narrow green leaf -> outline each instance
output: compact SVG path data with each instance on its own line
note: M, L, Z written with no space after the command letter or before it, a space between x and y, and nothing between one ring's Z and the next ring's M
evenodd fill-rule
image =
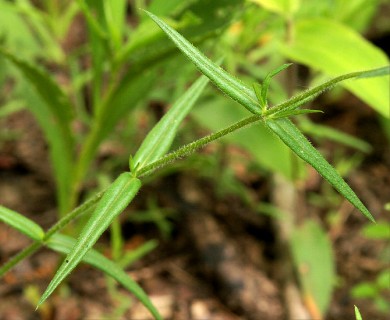
M218 1L202 1L201 3L190 1L178 1L181 3L174 4L175 0L168 2L164 0L164 9L158 8L159 5L154 6L154 2L150 3L149 10L159 16L173 16L176 18L174 23L180 29L180 33L194 45L200 44L207 40L219 37L221 33L229 26L236 16L238 11L242 9L242 4L243 0L224 2L223 9ZM128 69L134 74L133 68L139 69L140 67L146 69L157 63L164 63L164 60L170 58L179 52L173 42L166 40L166 36L156 24L147 16L142 13L141 20L136 29L132 31L131 36L118 51L114 60L119 66L125 63L131 63L132 67ZM221 15L221 8L223 12Z
M59 126L63 126L64 131L69 131L68 125L72 118L72 110L70 101L59 87L46 72L37 68L26 61L20 59L14 54L12 54L0 46L0 54L17 67L35 88L41 98L49 105L57 123Z
M105 257L94 249L90 249L81 260L87 263L102 271L106 274L111 276L137 297L142 303L151 313L155 319L162 319L161 315L158 312L143 289L133 280L129 276L126 272L115 263ZM59 234L56 234L48 241L47 246L55 251L64 253L68 255L76 244L76 240L67 236Z
M293 64L291 63L287 63L289 64L284 64L276 69L274 70L273 70L267 74L262 84L261 93L261 100L264 106L265 105L266 106L267 105L267 101L268 89L271 81L273 77Z
M137 29L133 30L132 35L124 44L116 54L115 60L119 65L125 62L130 62L138 66L141 65L148 67L151 65L162 62L169 57L177 54L177 48L172 41L167 42L165 34L161 30L149 17L143 16ZM194 19L194 22L188 22L187 15L182 16L182 21L177 21L178 26L183 35L193 44L201 43L208 39L216 37L228 26L233 14L229 15L224 15L212 20L203 19L197 15L190 19ZM183 12L181 8L178 12ZM150 11L155 12L152 8ZM171 11L168 15L172 15Z
M382 67L365 71L356 77L358 78L365 78L378 77L385 76L390 74L390 66L384 66L386 67Z
M357 306L356 305L354 306L355 316L356 320L363 320L363 319L359 310Z
M78 3L86 19L88 34L88 50L93 53L91 56L92 61L90 70L92 75L91 86L91 100L92 110L94 115L98 113L98 108L101 104L102 96L102 91L104 87L103 83L106 79L111 83L114 81L110 78L103 79L107 68L107 62L111 60L112 54L109 49L111 37L107 26L105 20L104 6L108 1L92 1L78 0ZM110 72L108 76L112 76Z
M134 263L158 247L158 241L154 239L153 239L144 243L135 249L131 251L125 251L124 253L117 262L118 265L123 268L126 268Z
M256 3L261 6L262 6L267 10L274 12L281 15L289 15L293 14L299 9L301 0L250 0L255 3Z
M112 184L107 190L97 205L94 212L81 232L77 242L60 267L42 296L37 307L42 304L79 263L83 257L92 247L101 235L108 227L114 218L120 214L132 200L140 188L141 184L140 180L136 179L128 172L121 174Z
M299 62L321 71L330 76L346 73L356 70L370 69L385 65L389 65L389 59L383 51L371 43L361 35L347 26L339 23L330 19L302 19L294 25L294 35L292 43L282 47L282 52L288 58ZM342 85L352 92L358 97L384 116L390 118L389 101L389 77L386 78L376 78L365 81L353 82L347 82Z
M303 288L304 294L312 298L313 301L322 315L327 309L329 305L336 280L335 265L332 249L332 245L325 232L319 224L313 220L306 220L304 224L295 229L291 236L291 249L294 260L298 270L300 282Z
M31 238L31 239L39 241L42 240L45 234L42 228L37 224L31 220L20 214L19 213L7 208L0 205L0 220L9 225L13 228L17 230Z
M110 39L114 44L114 48L119 49L122 41L122 37L124 29L125 24L124 24L126 13L126 8L127 0L113 0L109 1L103 1L104 11L105 17L109 32L110 32Z
M56 184L57 200L59 212L61 216L70 210L68 206L69 193L71 189L71 177L73 173L73 167L74 153L67 142L61 129L53 119L50 109L31 86L28 85L23 87L23 96L28 102L26 106L32 112L44 134L49 146L49 150L50 162L53 168L53 173Z
M372 146L368 143L361 139L355 137L339 130L331 128L331 127L314 123L308 120L304 120L299 122L299 129L305 133L311 135L312 137L316 137L328 139L347 146L354 148L368 154L372 150Z
M264 121L265 123L289 148L301 158L308 163L328 181L333 187L370 220L375 223L375 221L371 214L354 192L338 173L311 144L293 123L288 118L283 118L281 119Z
M114 128L118 121L124 117L128 112L132 110L147 93L155 79L154 73L150 72L146 72L128 81L123 81L119 87L102 104L97 115L90 132L85 140L73 178L76 186L82 181L89 167L91 162L94 158L97 149L100 144Z
M182 95L170 109L152 129L142 143L142 144L135 155L132 159L133 165L136 169L140 169L149 163L157 160L167 152L170 148L179 127L182 121L188 114L208 82L208 77L202 76Z
M285 117L289 117L297 115L312 113L323 113L323 111L322 110L308 109L297 109L293 110L288 110L284 112L280 112L276 114L271 116L272 119L277 119Z
M297 115L305 114L310 113L325 113L321 110L311 109L298 109L300 110L295 110L291 111L290 115L292 116Z
M72 119L72 110L71 103L61 89L52 79L49 74L12 54L0 47L0 54L17 67L35 90L32 90L28 87L24 89L23 95L28 101L27 105L38 121L50 146L50 155L58 188L58 200L61 213L65 211L66 203L70 186L70 178L72 170L74 142L70 127L70 123Z
M274 120L270 119L279 112L284 112L298 108L300 105L311 100L325 90L329 89L337 83L348 79L367 76L371 77L390 74L388 66L372 70L355 72L340 76L312 89L306 91L282 103L275 107L261 112L259 104L252 104L256 98L256 93L221 69L217 67L207 58L178 33L152 14L148 12L146 12L161 28L187 57L197 66L199 70L203 73L227 95L240 103L250 111L255 114L260 114L264 117L266 125L294 152L305 161L310 164L328 181L349 201L367 217L372 221L374 220L370 213L356 195L335 170L308 141L293 124L292 122L285 118ZM161 161L155 161L153 168L158 165ZM175 157L174 153L168 158ZM224 134L224 130L219 133Z
M263 111L266 106L264 102L263 104L262 97L261 93L262 91L262 85L258 83L253 83L252 85L257 98L259 102L262 109Z
M16 3L4 1L0 1L0 27L1 43L11 50L19 52L25 58L30 58L35 57L42 52L40 44L36 35L31 31L31 27L28 20L21 13Z
M79 6L84 15L89 26L97 36L105 40L108 36L106 30L100 26L99 22L96 19L88 6L85 1L86 0L77 0Z
M256 98L256 96L254 92L239 80L235 78L205 56L196 48L176 31L150 12L145 11L160 27L177 46L195 65L198 69L210 79L218 88L230 97L241 104L251 112L255 114L260 114L261 110Z

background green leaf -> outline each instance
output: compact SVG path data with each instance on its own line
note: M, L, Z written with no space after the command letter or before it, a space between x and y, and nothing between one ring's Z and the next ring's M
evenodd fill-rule
M353 30L332 20L323 19L298 20L294 27L294 36L291 45L285 45L281 46L281 52L288 58L301 63L305 64L330 76L334 76L358 70L366 70L385 66L389 64L389 60L384 52L366 40L359 34ZM390 83L389 76L376 78L361 81L349 81L341 84L377 111L386 117L390 117L389 102L389 97Z
M21 59L0 47L0 54L17 67L28 81L30 87L34 89L24 88L24 92L25 98L28 98L27 107L33 113L40 125L50 146L50 155L54 171L55 178L58 188L58 197L59 207L61 212L66 211L66 204L71 187L71 178L73 171L73 163L74 141L70 127L70 123L73 117L72 108L70 101L60 88L46 72Z
M135 109L137 105L145 96L151 87L156 78L154 70L150 70L130 79L125 79L117 89L101 105L99 110L100 114L96 115L89 133L85 140L83 147L81 151L75 174L73 178L76 186L81 183L85 176L100 144L114 129L120 120L126 117L126 114Z
M124 22L125 22L127 1L123 0L113 0L109 1L103 1L105 17L108 29L110 32L110 39L114 45L113 47L116 49L120 47L122 41L122 37L125 25Z
M332 292L336 279L333 254L331 244L326 234L320 225L316 222L312 220L306 220L303 225L295 229L292 235L291 242L291 247L294 260L297 267L300 280L304 290L304 294L312 298L315 302L321 314L324 314L330 302Z
M72 118L72 111L71 104L68 98L60 88L53 80L51 76L43 70L39 69L28 62L19 58L16 54L9 52L5 49L0 47L0 54L2 55L14 64L30 82L40 96L48 105L52 113L54 118L52 121L56 121L56 125L60 126L65 133L68 133L68 139L70 138L69 129L69 123Z
M24 20L20 15L16 7L10 3L4 1L0 1L0 38L2 42L1 44L6 44L9 49L16 51L25 58L30 58L37 55L41 51L38 43L33 35L29 30ZM11 26L18 26L16 27L9 27Z
M300 0L251 0L251 2L253 2L263 7L267 10L283 15L287 16L295 13L299 8L300 4Z
M390 240L390 222L380 221L373 225L373 224L366 225L361 231L363 235L367 238L374 239L385 239Z
M208 77L202 76L178 99L170 109L153 128L149 133L138 150L133 159L135 165L140 169L147 164L159 159L162 156L169 150L179 127L182 121L190 111L204 89L208 81Z

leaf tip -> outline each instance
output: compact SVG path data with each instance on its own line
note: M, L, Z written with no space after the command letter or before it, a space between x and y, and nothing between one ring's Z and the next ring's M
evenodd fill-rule
M358 206L353 203L354 206L368 219L373 223L376 224L376 221L368 209L363 205L363 207Z
M153 19L154 16L155 18L155 15L149 11L145 9L141 8L139 8L147 14L147 15Z
M373 223L376 224L377 223L373 216L370 214L371 215L366 215L369 220Z
M36 306L35 311L37 311L40 306L44 303L47 298L47 295L46 297L45 292L41 297Z

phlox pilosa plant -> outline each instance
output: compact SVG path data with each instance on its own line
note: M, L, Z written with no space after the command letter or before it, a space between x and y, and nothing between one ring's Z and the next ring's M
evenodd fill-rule
M36 225L31 229L29 225L33 226L33 222L24 220L19 230L32 238L35 242L21 254L0 269L0 274L4 273L19 261L36 251L41 245L47 245L58 251L66 252L67 256L39 301L38 306L42 304L81 261L96 261L96 255L91 258L91 253L96 254L92 247L114 219L127 207L142 187L142 178L151 174L156 170L193 153L213 141L258 122L262 122L292 150L299 157L312 166L342 195L364 215L373 222L374 218L358 197L337 172L311 144L291 120L291 117L304 113L318 112L318 110L302 109L300 107L340 82L348 79L384 76L389 75L389 66L372 70L355 72L339 76L301 93L273 107L269 106L267 99L268 90L272 77L287 68L288 64L284 65L269 73L262 84L254 84L252 89L225 71L220 66L209 59L182 36L159 18L148 12L147 13L176 45L203 74L179 99L149 133L135 155L129 157L129 171L120 174L104 193L97 194L90 200L63 217L52 229L45 233ZM181 122L193 106L209 80L224 93L247 109L251 115L223 129L181 147L175 151L168 153ZM58 231L77 216L88 211L92 211L90 218L83 228L77 240L71 239L66 250L60 250L61 246L57 243L65 240ZM162 319L142 290L133 283L126 286L128 279L115 266L109 265L117 271L114 277L139 297L156 319ZM12 226L17 225L12 217L20 215L10 215L6 208L0 207L0 219ZM253 144L261 143L261 136L258 141ZM102 268L104 272L109 273L109 270Z

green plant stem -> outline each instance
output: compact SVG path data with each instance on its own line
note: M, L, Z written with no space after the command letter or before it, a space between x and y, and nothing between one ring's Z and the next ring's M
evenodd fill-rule
M168 154L156 161L146 166L139 170L136 174L138 177L142 177L148 175L157 169L165 166L174 161L189 155L201 148L202 148L209 143L235 131L243 128L258 121L264 118L260 115L254 115L237 122L230 126L217 132L211 134L193 142L188 144L181 147L177 150L173 152Z
M101 191L93 196L93 197L85 202L81 205L70 212L62 218L48 230L43 238L43 242L47 241L50 237L64 227L70 222L75 219L75 218L92 210L103 195L105 191Z
M389 73L384 70L389 67L383 67L376 69L372 70L368 73L367 71L362 71L354 72L346 74L339 76L327 81L320 85L313 88L307 90L278 105L263 112L262 116L273 118L271 117L279 112L296 109L296 108L305 103L312 100L323 92L332 88L338 83L348 79L355 78L364 78L374 76L375 74L382 75Z
M62 218L48 230L42 240L35 241L27 247L7 261L0 269L0 276L1 276L10 270L14 266L29 256L30 256L40 249L41 246L45 243L56 233L64 227L71 221L79 216L88 212L93 209L104 193L104 191L102 191L93 196L93 197L81 205L70 212Z
M34 241L34 242L17 254L7 261L0 269L0 277L9 271L10 269L21 261L35 253L42 246L42 242L40 241Z

